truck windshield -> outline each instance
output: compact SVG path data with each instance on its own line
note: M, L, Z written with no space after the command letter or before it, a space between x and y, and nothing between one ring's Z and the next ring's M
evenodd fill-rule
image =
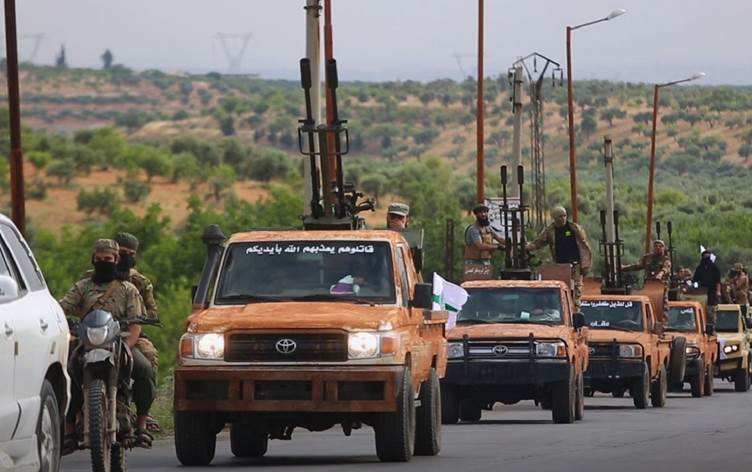
M716 314L716 331L721 332L739 332L739 319L740 317L738 311L719 310Z
M641 303L628 300L583 300L581 303L581 310L585 317L587 326L596 329L619 329L633 331L639 331L643 330Z
M676 331L694 332L697 331L696 315L694 307L671 307L668 313L668 316L666 329Z
M215 304L237 304L241 303L306 300L349 301L390 304L395 302L395 293L392 260L390 246L387 242L313 240L309 241L289 241L232 243L227 250L221 268Z
M562 324L562 308L559 288L513 288L468 288L469 298L458 314L457 323L525 323Z

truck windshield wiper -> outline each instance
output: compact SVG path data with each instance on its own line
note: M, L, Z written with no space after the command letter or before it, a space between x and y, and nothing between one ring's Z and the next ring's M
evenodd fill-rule
M587 326L591 329L610 329L622 331L627 332L639 332L643 330L641 328L635 329L631 329L612 325L610 326Z
M522 324L543 324L547 325L558 324L557 322L549 320L530 320L516 319L518 320L513 320L499 321L499 323Z
M290 301L290 298L259 295L237 294L229 295L218 297L217 302L232 301L257 302L273 302Z
M457 320L456 324L464 323L471 324L491 324L498 323L498 321L494 320L472 319L460 319L462 320Z
M329 294L314 294L303 296L290 298L291 301L330 301L347 302L359 304L367 304L375 307L376 302L372 300L355 297L344 296Z

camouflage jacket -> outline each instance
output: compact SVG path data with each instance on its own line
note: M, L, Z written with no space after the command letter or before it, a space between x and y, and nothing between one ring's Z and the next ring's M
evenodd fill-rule
M749 303L749 279L746 274L742 274L735 277L730 280L731 303L745 305Z
M91 310L93 306L99 302L101 309L108 311L117 319L124 319L144 315L144 308L142 300L135 286L129 282L117 280L104 284L97 284L90 278L85 278L76 283L59 302L67 317L82 317ZM109 295L103 298L111 284L118 284Z
M657 279L667 283L671 274L671 262L670 257L667 253L662 256L658 256L652 253L649 253L642 256L638 263L629 265L622 267L622 270L627 272L631 271L644 270L646 279Z
M154 289L150 280L144 275L139 272L135 269L131 269L127 280L136 287L142 299L145 310L145 315L149 318L154 319L158 319L158 311L156 302L154 296ZM93 268L83 274L82 280L85 279L90 278L93 273Z
M568 224L575 229L575 237L579 251L580 257L580 266L583 273L588 271L591 265L592 259L592 252L586 232L581 226L576 223L569 221ZM556 226L552 223L544 229L535 240L530 243L529 250L534 251L546 245L550 247L551 254L554 261L556 260L556 249L555 240Z

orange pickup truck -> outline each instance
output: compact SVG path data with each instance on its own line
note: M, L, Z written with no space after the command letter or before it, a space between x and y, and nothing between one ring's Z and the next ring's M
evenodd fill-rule
M445 311L431 311L431 285L420 283L407 240L395 231L255 231L235 234L226 242L216 226L213 235L209 227L204 237L210 252L195 296L193 313L188 317L175 373L175 446L178 459L184 465L207 465L214 457L217 433L229 423L232 454L241 457L258 457L266 453L269 439L290 439L295 427L321 432L340 424L345 435L365 424L374 427L377 457L385 461L407 461L414 454L433 455L439 453L441 434L440 381L446 370Z
M668 305L669 309L666 326L666 334L670 336L682 336L686 338L686 370L682 385L670 386L674 389L682 391L684 382L690 383L692 397L710 396L713 392L713 368L718 356L718 349L717 338L714 325L708 323L707 314L701 303L694 301L671 301Z

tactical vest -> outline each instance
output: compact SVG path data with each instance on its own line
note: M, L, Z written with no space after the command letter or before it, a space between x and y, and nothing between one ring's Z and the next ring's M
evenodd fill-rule
M467 227L465 234L465 247L464 258L468 260L490 260L492 257L492 251L488 250L480 250L473 244L468 244L467 237L467 233L472 225ZM490 226L479 226L482 244L493 244L493 234Z

